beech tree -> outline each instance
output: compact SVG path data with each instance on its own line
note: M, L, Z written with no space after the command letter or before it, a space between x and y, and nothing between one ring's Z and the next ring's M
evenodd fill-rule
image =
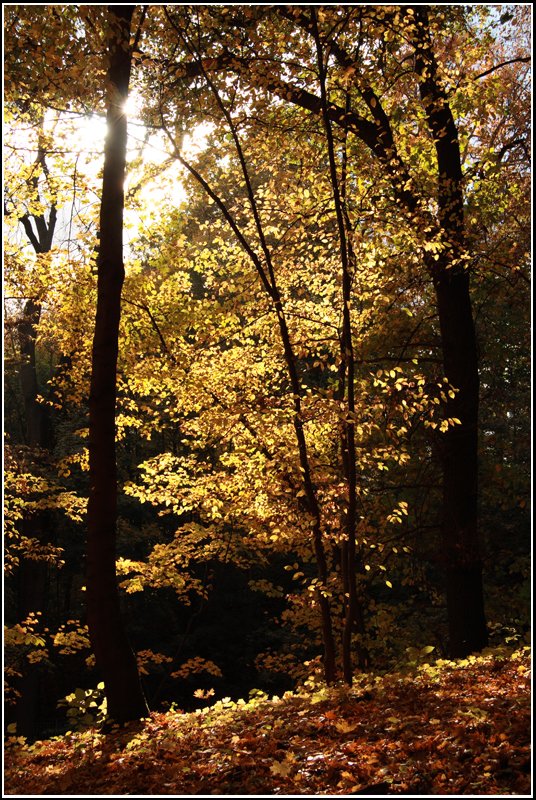
M445 377L456 388L445 409L446 417L460 420L459 428L448 430L441 442L443 473L443 548L451 653L458 656L480 650L487 642L482 589L482 568L478 536L477 513L478 460L477 456L479 383L476 342L469 290L469 254L465 245L463 183L458 132L439 68L426 6L397 9L321 10L322 32L316 32L317 43L323 41L355 93L355 102L366 108L369 118L352 108L352 98L346 108L301 86L275 72L269 60L265 65L259 52L245 56L226 43L207 60L208 68L234 72L283 99L318 114L353 133L362 140L385 170L396 200L419 231L423 262L436 290ZM435 146L437 216L430 214L416 189L415 180L397 147L392 122L375 87L371 68L361 69L359 57L352 55L352 48L375 47L382 36L394 37L394 47L403 51L408 41L414 74L427 124ZM286 42L284 36L293 36L292 25L315 36L315 16L304 10L282 7L273 12L291 24L290 28L283 23L278 41ZM275 15L257 8L250 14L238 13L232 23L252 36L253 29ZM179 75L194 76L206 69L197 61L178 67ZM353 42L347 31L357 24L370 37L366 45L361 33ZM255 42L265 48L263 40L256 34Z
M111 6L108 48L107 124L99 232L97 305L92 355L92 366L89 405L89 465L90 491L88 507L87 588L87 614L89 633L97 664L103 676L110 718L120 723L145 716L147 708L141 685L135 656L128 642L122 621L116 571L117 474L115 443L115 415L118 343L122 283L124 279L123 246L123 226L124 184L127 138L127 123L124 105L127 101L131 64L130 26L135 6Z

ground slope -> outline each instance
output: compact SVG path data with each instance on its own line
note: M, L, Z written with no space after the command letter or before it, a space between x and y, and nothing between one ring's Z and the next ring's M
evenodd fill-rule
M512 653L501 649L461 661L424 665L405 673L362 677L354 689L320 689L278 698L258 698L250 703L222 701L200 713L155 714L137 725L105 734L92 730L36 743L30 748L14 738L8 741L5 760L5 793L32 795L241 795L447 794L520 795L530 794L530 659L528 647Z

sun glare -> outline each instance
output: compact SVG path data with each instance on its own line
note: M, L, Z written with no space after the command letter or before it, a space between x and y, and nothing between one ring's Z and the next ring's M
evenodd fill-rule
M129 97L124 109L128 117L128 145L127 158L125 223L129 231L125 239L132 239L138 226L146 227L161 214L162 210L181 206L188 196L184 184L184 167L173 156L173 151L168 138L163 131L147 128L143 122L143 99L133 92ZM79 176L85 175L93 189L98 194L103 164L107 126L105 115L96 113L78 114L49 111L46 117L46 127L55 138L57 149L63 154L66 164L72 161L74 180L79 182ZM207 123L194 126L183 138L180 154L188 161L194 161L197 155L205 148L213 126ZM30 130L26 135L19 130L17 158L21 152L23 157L28 153L31 160L35 151ZM26 149L20 145L27 137L28 141Z
M104 149L104 145L107 129L106 121L104 117L97 114L92 114L80 118L77 120L73 137L80 152L89 155L102 156Z
M123 109L126 114L128 119L136 119L140 116L143 106L143 100L141 96L135 92L131 92L123 105Z
M184 137L182 152L183 157L188 159L196 155L206 147L208 135L212 132L214 126L210 123L201 123L193 128L191 132Z

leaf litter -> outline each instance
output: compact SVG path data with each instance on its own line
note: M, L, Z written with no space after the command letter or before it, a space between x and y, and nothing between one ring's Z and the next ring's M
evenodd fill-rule
M359 675L353 687L316 687L274 698L258 693L252 700L233 702L228 698L198 712L152 713L148 719L105 733L95 729L28 744L20 737L8 737L5 758L5 794L76 795L301 795L393 794L422 795L530 795L530 651L528 647L513 652L500 647L460 661L441 660L396 673Z

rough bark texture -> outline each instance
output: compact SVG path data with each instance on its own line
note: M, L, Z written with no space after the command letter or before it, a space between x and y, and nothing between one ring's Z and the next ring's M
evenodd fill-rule
M130 27L134 6L109 6L110 20L107 124L100 220L100 243L98 263L98 298L92 354L92 368L89 404L89 440L90 494L88 508L87 574L87 614L90 637L98 668L104 681L110 719L121 723L146 716L147 707L141 686L135 656L128 641L122 619L115 567L116 554L117 482L115 439L116 378L121 297L124 275L123 252L123 230L124 184L127 137L127 122L123 107L127 97L132 56L129 49Z

